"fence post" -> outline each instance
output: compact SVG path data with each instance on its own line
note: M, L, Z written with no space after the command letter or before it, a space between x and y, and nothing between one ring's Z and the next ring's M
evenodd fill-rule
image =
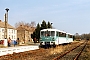
M7 39L4 39L4 46L7 46L8 44Z

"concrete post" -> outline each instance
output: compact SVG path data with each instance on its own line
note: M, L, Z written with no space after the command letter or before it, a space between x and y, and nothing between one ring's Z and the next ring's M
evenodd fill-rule
M4 42L4 46L7 46L8 44L7 39L5 39Z

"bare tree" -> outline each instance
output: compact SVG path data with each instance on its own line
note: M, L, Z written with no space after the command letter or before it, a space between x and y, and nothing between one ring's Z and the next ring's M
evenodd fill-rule
M15 28L17 28L22 25L23 26L26 24L22 21L20 22L19 22L15 24Z
M33 21L31 21L30 25L31 27L35 27L36 25L37 24Z
M31 27L35 27L36 25L37 24L33 21L30 22L32 23L26 23L22 21L20 22L19 22L15 24L15 28L17 28L21 26L26 27L24 28Z

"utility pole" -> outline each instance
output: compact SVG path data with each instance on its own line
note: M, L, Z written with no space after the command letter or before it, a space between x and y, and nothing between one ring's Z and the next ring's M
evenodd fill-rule
M7 35L9 34L7 34L8 24L8 13L9 9L8 8L4 9L6 10L5 17L5 39L7 39Z
M4 42L4 46L8 46L7 40L8 42L7 37L8 34L7 33L8 29L7 31L8 27L8 13L9 9L8 8L4 9L6 10L5 17L4 15L5 23L5 27L4 38L5 38Z
M7 32L7 27L6 16L6 12L4 17L5 21L5 28L4 37L6 40L7 36L6 38Z

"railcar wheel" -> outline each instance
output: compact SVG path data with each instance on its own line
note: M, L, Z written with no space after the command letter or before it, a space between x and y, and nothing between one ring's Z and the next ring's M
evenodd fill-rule
M44 48L47 49L48 47L46 44Z
M57 45L53 45L54 49L56 46Z

